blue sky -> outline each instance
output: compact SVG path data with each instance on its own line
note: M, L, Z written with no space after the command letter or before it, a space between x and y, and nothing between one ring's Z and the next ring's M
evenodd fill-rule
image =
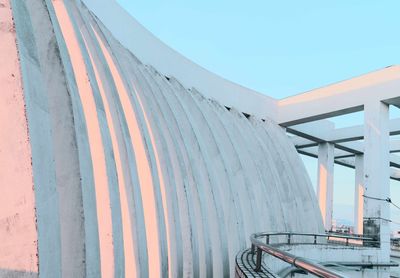
M180 0L160 1L118 0L138 21L164 42L187 57L215 73L241 84L277 98L281 98L388 66L394 64L400 64L400 38L399 34L400 20L400 1L373 0L348 0L322 1L318 0L300 1L234 1L220 0L186 1Z
M276 98L281 98L346 79L395 64L400 64L400 0L346 0L324 1L316 0L294 1L275 1L257 0L249 1L225 0L213 1L209 0L197 1L172 0L168 1L142 0L116 0L142 24L165 43L193 61L209 70L235 82ZM335 166L334 218L344 218L352 220L354 171L340 166ZM363 113L350 117L344 117L334 120L339 127L362 121ZM316 177L316 159L304 158L305 163L315 187ZM392 182L392 199L400 204L400 182ZM400 223L400 212L393 210L391 216ZM399 111L393 110L392 114L396 116L400 115Z

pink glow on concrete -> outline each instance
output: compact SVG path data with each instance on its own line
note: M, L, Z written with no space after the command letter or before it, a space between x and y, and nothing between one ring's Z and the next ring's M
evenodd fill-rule
M121 207L122 218L123 232L124 250L125 262L125 277L137 277L137 270L136 265L135 254L133 248L133 242L130 216L127 196L125 186L124 176L121 163L121 158L118 146L118 142L110 110L110 106L107 99L102 82L92 56L88 47L89 54L94 70L99 89L104 105L105 112L108 126L110 131L115 160L118 177L119 188ZM86 40L85 42L87 47Z
M83 107L88 134L92 160L95 184L98 225L100 245L100 251L101 269L102 277L113 277L114 273L114 262L111 213L108 186L108 182L105 162L104 151L94 98L93 99L92 90L84 62L74 30L64 4L62 0L55 0L53 4L61 29L64 38L68 49Z
M137 91L135 84L132 84L137 98L140 106L143 112L144 117L147 128L149 132L151 143L153 147L155 159L156 161L157 171L159 179L163 205L164 219L169 219L168 209L167 202L166 189L161 168L159 154L156 147L157 147L151 126L150 124L140 96ZM165 221L166 225L166 236L167 240L168 258L169 258L168 263L169 274L173 277L173 273L170 271L173 269L171 259L172 258L170 242L170 221Z
M363 233L363 218L364 212L363 214L364 206L364 196L363 198L364 192L364 188L362 184L358 184L357 187L356 192L358 200L357 207L355 208L357 215L357 221L356 225L357 229L356 233L361 234Z
M143 203L145 225L148 249L149 277L161 277L161 257L158 242L159 244L159 239L156 207L154 190L149 162L147 158L146 151L139 126L139 124L130 102L129 96L119 72L110 54L97 34L96 35L109 67L119 94L132 142L132 145L134 150Z
M14 25L9 0L0 0L0 82L1 86L0 109L0 200L1 207L0 214L0 269L38 273L37 247L37 234L35 220L35 205L34 190L31 161L31 152L25 110L25 104L15 37Z
M371 87L375 85L394 80L399 79L400 75L400 66L396 65L379 70L356 77L319 88L304 93L289 97L279 100L278 105L281 106L295 104L326 98L330 96L338 95L342 95L352 91L359 90L359 89Z
M327 193L327 185L324 183L328 178L327 168L322 165L320 165L319 168L320 181L322 181L320 185L319 186L318 196L319 204L323 220L323 223L326 223L326 217L327 199L326 200Z

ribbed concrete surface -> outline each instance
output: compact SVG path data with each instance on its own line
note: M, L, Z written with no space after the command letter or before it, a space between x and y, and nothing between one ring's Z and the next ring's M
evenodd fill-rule
M256 267L256 262L257 252L253 253L251 252L251 248L247 249L239 252L236 258L236 262L235 277L238 278L277 278L280 276L276 275L262 260L261 268L259 272L253 271ZM264 252L263 256L268 256Z
M32 157L32 168L37 224L39 275L43 277L226 277L235 275L235 259L238 251L249 246L248 238L251 233L265 231L319 232L323 230L319 209L306 172L298 154L282 129L269 119L247 118L232 107L228 110L218 102L204 98L196 89L188 90L172 77L168 78L159 74L156 69L143 64L113 38L100 22L78 1L46 0L13 0L12 7L15 21Z

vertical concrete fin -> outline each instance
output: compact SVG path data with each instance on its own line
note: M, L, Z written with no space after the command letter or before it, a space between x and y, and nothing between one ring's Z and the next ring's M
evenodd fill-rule
M26 1L12 1L12 8L15 21L21 68L29 130L29 134L32 153L32 163L38 236L39 274L45 277L61 277L61 259L59 205L59 200L57 192L54 158L54 153L51 134L51 122L49 112L48 101L46 91L42 77L36 42L35 33L32 28L31 16L27 4L31 7L32 3L26 3ZM38 8L44 9L43 5Z

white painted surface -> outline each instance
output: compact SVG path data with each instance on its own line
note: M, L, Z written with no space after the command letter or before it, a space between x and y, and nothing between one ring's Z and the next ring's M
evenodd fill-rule
M167 46L155 37L128 14L123 8L118 5L116 1L106 0L83 0L88 7L102 22L111 32L115 38L134 54L142 63L150 65L156 68L163 75L171 76L177 78L186 88L193 87L200 91L206 96L217 100L224 105L234 107L243 112L256 115L262 118L268 117L275 118L276 112L276 100L272 98L249 89L224 79L195 64Z
M389 116L389 109L388 105L381 102L372 102L366 104L364 113L365 127L364 176L364 181L365 195L375 198L385 199L390 196L389 167L389 128L388 124ZM388 259L390 254L390 221L390 204L384 201L376 200L365 198L364 203L364 218L371 218L376 219L377 223L380 227L380 235L382 256Z
M358 109L365 104L365 146L355 143L343 143L343 147L365 153L366 188L375 196L388 197L389 154L388 131L387 106L370 101L382 98L395 105L400 68L394 67L288 99L276 101L218 77L192 63L161 43L135 21L112 0L84 0L100 20L96 19L77 2L57 0L46 0L50 22L41 0L14 1L20 51L32 148L33 172L36 200L38 219L39 258L41 273L54 277L64 275L96 277L100 275L159 276L167 271L171 277L192 276L232 276L235 253L248 244L248 234L264 230L273 231L317 232L323 230L320 212L307 175L294 147L274 120L280 115L279 122L290 124ZM320 150L320 161L319 194L327 229L331 227L334 146L324 142ZM366 215L370 217L388 217L388 206L367 202ZM303 125L302 132L312 136L316 131L323 139L327 131ZM386 251L387 222L381 221L381 235ZM361 101L360 93L371 96ZM139 60L156 68L145 67ZM240 112L253 115L248 119ZM394 156L391 162L400 164ZM166 80L165 75L177 77ZM228 112L224 106L234 107ZM65 12L59 11L65 3ZM41 39L40 32L47 32ZM112 263L104 265L108 258Z
M0 0L0 82L1 86L0 109L0 277L38 277L37 254L37 231L35 225L36 220L35 209L35 200L31 156L32 152L28 132L28 125L25 110L25 102L19 60L15 42L16 38L10 0Z
M317 89L305 93L279 100L278 105L278 122L286 126L292 125L344 114L363 110L363 106L370 102L383 101L390 104L399 105L400 71L400 66L392 66L354 78Z
M324 223L325 230L329 231L332 227L333 203L333 187L334 165L334 145L330 143L320 143L318 149L318 170L317 191L317 195Z
M364 196L363 198L364 192L364 160L363 155L355 155L355 180L354 203L354 233L359 234L363 234L363 218Z
M185 59L162 52L167 59L177 58L177 71L190 75L190 79L205 87L189 83L202 91L188 90L175 78L168 79L156 69L144 65L127 49L120 44L99 20L77 2L57 0L33 1L14 1L14 12L17 22L18 45L22 54L21 65L26 96L29 134L32 140L32 160L38 222L39 270L44 277L153 277L234 276L235 254L249 244L249 234L263 230L273 231L321 232L323 228L321 217L312 187L298 154L282 129L272 120L263 121L257 117L246 118L241 112L248 105L252 106L256 101L262 118L275 112L267 108L271 98L257 96L249 102L242 102L244 96L255 94L234 84L221 79L188 62L189 69L178 66ZM229 95L225 105L237 103L245 106L228 110L219 102ZM154 48L146 48L146 57L152 56ZM216 96L219 101L206 98L203 94ZM142 29L142 48L146 40Z

